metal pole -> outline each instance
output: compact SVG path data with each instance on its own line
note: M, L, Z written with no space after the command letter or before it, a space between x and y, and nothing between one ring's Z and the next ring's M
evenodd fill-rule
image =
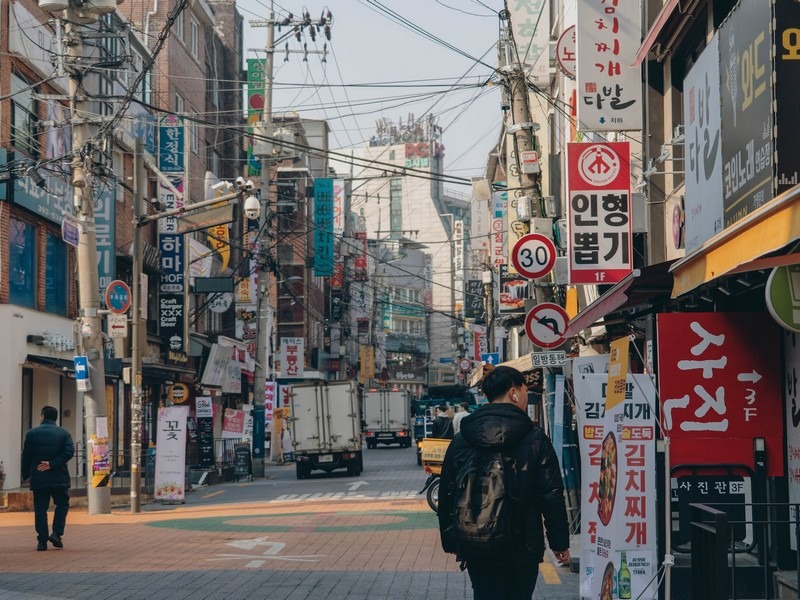
M269 358L267 354L269 346L267 337L272 335L270 330L276 326L267 327L270 304L269 271L259 268L257 294L257 320L256 327L257 335L253 401L254 430L264 431L265 413L265 391ZM272 122L273 71L274 59L275 18L274 0L271 1L267 29L264 102L262 120L268 125ZM261 156L261 187L262 215L263 219L269 219L269 190L270 184L269 157ZM265 476L265 460L263 448L263 439L258 440L254 434L254 444L253 463L254 475ZM274 430L271 436L271 454L273 453L276 441ZM267 126L265 130L268 136L272 136L271 128ZM261 250L261 240L259 240L259 254ZM275 348L269 348L273 353Z
M146 185L143 170L143 145L141 139L136 139L134 153L133 204L134 237L133 242L132 304L131 395L131 437L130 441L131 467L130 492L132 513L141 513L141 471L140 467L142 443L142 357L141 334L141 294L143 263L142 234L142 225L139 221L142 212L142 203L146 189Z
M86 168L92 163L85 163L81 155L90 137L89 120L90 113L86 93L80 86L76 69L70 69L71 76L69 84L73 155L72 164L72 183L74 190L74 204L81 227L81 233L77 250L81 346L88 359L91 390L84 392L84 413L88 463L87 476L87 489L88 511L90 515L111 513L111 495L109 486L93 487L91 445L98 436L98 421L106 420L106 396L102 328L100 309L97 245L91 179L91 175ZM69 65L79 65L84 59L84 46L79 24L67 23L67 32L70 42L67 47Z

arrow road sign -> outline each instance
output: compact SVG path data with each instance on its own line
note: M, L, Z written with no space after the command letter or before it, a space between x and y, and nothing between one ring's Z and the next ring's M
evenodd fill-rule
M565 310L559 305L552 303L542 303L537 305L526 315L525 330L530 340L536 345L543 348L555 348L565 343L565 335L569 318Z
M109 338L115 339L120 338L127 338L127 317L123 314L118 315L116 314L110 314L107 316L108 334Z
M350 486L350 490L351 492L356 490L360 487L365 485L369 485L367 481L360 480L360 481L353 482L346 484Z
M89 376L89 365L87 356L74 356L74 365L77 390L83 392L92 391L91 380Z
M499 362L499 353L481 353L481 361L487 364L493 365L497 365Z

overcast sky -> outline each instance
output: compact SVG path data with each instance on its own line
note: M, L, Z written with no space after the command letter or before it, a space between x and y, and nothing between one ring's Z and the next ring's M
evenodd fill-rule
M484 174L487 155L497 140L501 121L500 88L496 86L480 87L491 75L496 62L498 23L496 11L502 8L502 0L338 0L293 2L289 0L275 1L276 17L280 20L292 12L298 18L306 7L314 21L318 21L324 9L333 12L332 40L328 44L327 62L322 64L320 55L310 55L305 63L302 54L291 54L285 63L284 43L280 44L275 61L274 112L296 110L304 116L327 119L332 129L331 148L359 147L375 133L375 121L380 118L406 122L410 112L418 118L432 111L444 129L443 141L446 148L445 173L468 178ZM268 17L270 0L240 0L236 3L245 20L245 58L264 57L267 31L265 27L251 27L250 21ZM306 34L308 49L323 50L324 36L319 34L314 44ZM383 12L380 7L385 7L411 23L404 26ZM303 44L292 37L288 40L290 50L302 50ZM428 39L427 34L442 41Z

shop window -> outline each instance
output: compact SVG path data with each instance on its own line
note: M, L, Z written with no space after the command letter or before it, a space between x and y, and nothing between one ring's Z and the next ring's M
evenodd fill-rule
M68 305L68 252L66 244L58 237L48 234L46 241L45 276L45 311L67 317Z
M24 221L12 217L9 222L9 303L35 309L36 293L36 264L37 256L35 240L36 236L36 231L34 227Z
M39 154L39 147L37 135L38 127L38 105L35 99L34 91L30 84L16 73L11 74L11 142L15 148L32 158L37 158Z

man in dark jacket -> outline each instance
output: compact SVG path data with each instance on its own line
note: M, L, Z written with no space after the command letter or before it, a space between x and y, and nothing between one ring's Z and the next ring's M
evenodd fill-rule
M451 418L447 414L445 406L437 407L437 415L432 424L431 433L431 438L448 439L452 439L454 435L453 423Z
M56 424L58 417L58 409L46 405L41 411L41 424L27 432L23 446L22 467L23 478L31 480L30 487L33 493L35 516L35 527L38 539L37 551L46 551L48 540L57 548L63 548L62 538L69 506L69 498L70 476L66 463L74 456L74 445L70 433ZM55 507L52 534L49 533L47 512L52 497Z
M458 560L465 560L476 600L528 600L532 597L544 551L544 525L550 547L561 564L569 564L569 532L560 467L552 445L543 430L533 424L527 414L527 390L523 375L514 368L497 367L488 374L481 388L490 402L461 421L460 430L447 450L442 469L438 512L442 546L445 552L456 554ZM503 456L513 460L518 501L515 505L520 512L522 521L519 538L504 551L490 556L463 556L453 536L453 508L456 477L464 460L470 460L476 448L501 451Z

